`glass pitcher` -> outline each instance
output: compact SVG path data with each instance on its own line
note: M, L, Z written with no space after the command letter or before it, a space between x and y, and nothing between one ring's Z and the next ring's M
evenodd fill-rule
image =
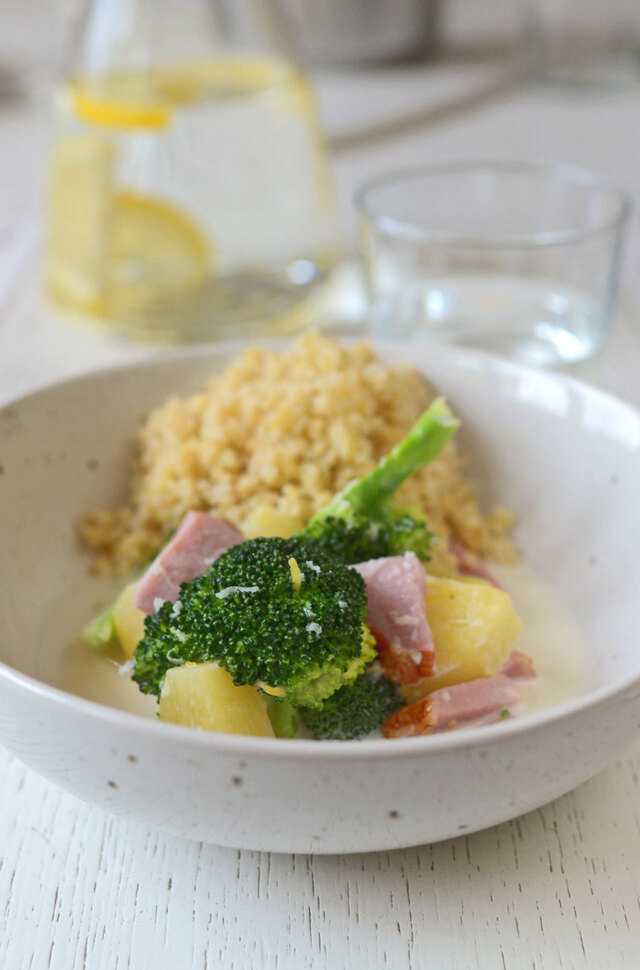
M45 265L47 293L59 307L106 320L115 328L145 339L202 340L210 337L289 332L299 326L305 299L326 280L336 259L334 204L329 168L311 84L296 63L282 11L270 0L92 0L82 25L68 79L58 94L55 107L55 135L50 162Z

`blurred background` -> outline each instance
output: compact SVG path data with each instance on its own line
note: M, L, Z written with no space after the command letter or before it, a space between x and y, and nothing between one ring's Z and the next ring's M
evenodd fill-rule
M355 195L363 184L379 175L425 164L484 159L577 167L625 194L628 205L603 264L598 327L607 329L616 303L620 267L625 293L637 290L637 222L626 215L640 192L638 120L640 105L640 5L634 0L372 0L5 0L0 7L0 312L0 340L15 342L28 326L40 335L39 353L64 369L72 345L76 364L112 359L123 346L288 333L312 324L338 329L367 328L372 290L364 284ZM593 205L584 199L563 228L570 232L593 231ZM374 272L389 273L388 261ZM601 348L604 338L583 356Z

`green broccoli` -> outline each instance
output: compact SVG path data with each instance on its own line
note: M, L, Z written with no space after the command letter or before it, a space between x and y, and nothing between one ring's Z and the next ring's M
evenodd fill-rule
M88 645L100 648L104 648L115 639L115 629L113 613L114 608L117 597L116 597L108 604L84 626L81 632L81 637Z
M116 639L116 631L114 617L114 609L122 591L119 590L109 603L84 626L80 635L83 641L93 647L104 648ZM136 580L144 574L155 556L133 573L130 581Z
M236 684L252 684L272 696L286 699L287 706L269 703L276 732L290 737L295 728L294 708L316 709L332 695L358 682L357 693L368 690L365 722L351 720L349 730L361 732L363 722L378 728L387 715L400 706L393 686L360 684L362 674L377 655L374 638L366 624L367 604L364 580L349 565L363 560L412 550L425 559L434 538L423 521L391 505L396 490L404 479L436 455L459 426L443 399L437 399L421 417L403 441L369 475L343 490L325 510L314 517L307 528L292 539L260 538L241 543L224 553L204 575L182 585L177 603L166 603L145 621L145 635L136 648L133 677L142 691L159 695L167 671L173 665L214 661L230 672Z
M286 697L268 696L266 700L267 711L275 736L279 738L294 738L298 729L298 714L297 710Z
M317 739L340 740L355 739L369 734L379 729L387 718L401 708L406 702L395 685L384 677L375 677L370 672L366 672L351 684L341 687L326 700L319 709L300 708L299 712L304 724Z
M455 432L460 422L453 415L443 398L437 398L421 416L405 437L371 473L346 488L323 510L313 517L307 526L298 536L313 539L315 546L344 563L351 564L370 559L412 551L426 561L435 539L424 520L392 505L394 494L404 480L435 457Z
M251 684L286 698L295 706L301 704L311 707L319 704L342 684L356 678L376 656L374 639L365 624L367 608L365 585L359 574L317 550L308 540L271 538L246 541L225 552L204 575L182 585L177 603L166 603L145 621L145 634L135 651L133 678L143 692L159 694L167 670L175 663L215 661L229 671L236 684Z
M349 517L327 516L310 524L305 531L297 535L311 537L319 548L344 564L354 564L368 560L413 551L422 561L427 561L436 538L429 528L426 521L415 517L408 512L389 508L374 521L359 513L351 513Z

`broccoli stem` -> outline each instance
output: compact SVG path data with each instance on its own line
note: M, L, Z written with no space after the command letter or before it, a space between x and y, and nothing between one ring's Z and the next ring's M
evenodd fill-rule
M293 706L286 698L280 699L269 695L266 699L267 713L271 722L275 736L279 738L291 738L295 737L298 727L298 715L296 710Z
M122 590L120 588L109 603L83 627L80 635L83 641L94 647L101 648L106 646L117 638L114 620L114 609ZM129 582L141 578L152 561L151 559L133 573Z
M84 627L81 632L81 636L84 641L92 646L100 648L107 646L115 637L115 629L113 617L113 610L117 597L116 597L88 623Z
M354 512L371 515L389 503L399 487L407 478L436 457L458 428L461 422L454 416L443 397L439 397L433 401L429 408L424 412L401 442L368 475L348 486L336 496L329 506L317 514L310 522L316 522L326 517L344 512L345 503Z

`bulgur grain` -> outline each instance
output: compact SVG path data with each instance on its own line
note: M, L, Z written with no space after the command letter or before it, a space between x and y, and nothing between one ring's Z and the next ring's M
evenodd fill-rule
M214 378L205 392L183 398L174 395L151 414L138 434L130 504L112 511L99 509L86 514L80 524L81 535L93 551L96 572L126 574L153 555L189 509L207 510L240 526L260 507L267 505L305 522L338 491L370 470L404 435L433 397L420 372L409 366L387 366L377 359L368 343L345 346L317 334L307 334L281 352L250 347L220 375ZM398 495L399 503L423 511L440 538L438 558L446 565L448 538L456 538L481 557L514 559L509 532L513 521L506 509L494 509L487 518L481 513L473 489L463 476L460 454L452 441L432 463L405 483Z

